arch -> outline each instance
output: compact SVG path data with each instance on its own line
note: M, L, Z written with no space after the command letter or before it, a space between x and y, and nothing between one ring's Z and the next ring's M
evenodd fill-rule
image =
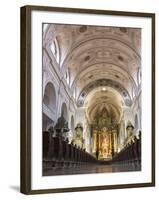
M55 58L58 64L59 62L60 64L60 52L59 48L60 50L58 42L56 37L55 37L50 46L50 49Z
M50 82L49 81L45 87L44 95L43 99L43 103L52 111L54 111L54 110L56 107L56 93L54 85Z
M139 68L137 74L138 87L141 83L141 80L142 76L141 72L141 68Z
M46 24L47 26L44 32L43 36L44 42L43 41L43 46L49 48L49 49L57 62L59 65L61 57L60 48L59 44L58 39L55 35L54 37L55 30L54 29L54 25L52 24Z
M65 118L66 122L68 119L68 115L67 106L65 102L64 101L61 107L61 116Z
M109 115L113 113L114 115L114 120L115 118L118 122L119 121L121 113L121 112L117 106L118 105L113 104L109 102L105 105L104 106L102 102L98 102L94 104L90 107L89 111L87 111L87 118L91 121L93 121L94 118L97 114L97 112L99 116L99 112L100 114L102 110L105 109L106 111Z
M129 45L131 44L127 44L127 43L116 38L108 37L93 37L95 38L90 38L77 44L75 45L77 46L73 46L71 50L70 48L70 53L66 56L62 64L62 69L65 65L65 64L69 59L72 55L72 53L78 49L79 47L80 49L82 45L86 45L88 43L92 42L92 43L96 40L106 39L106 40L108 39L116 42L116 43L124 45L124 47L125 47L131 50L136 56L140 61L141 57L132 46Z
M113 88L120 93L123 98L123 99L125 103L125 105L129 106L133 103L132 102L131 98L128 92L124 87L125 86L123 86L117 82L110 79L99 79L90 83L86 86L85 87L81 92L78 97L77 102L78 107L79 107L83 106L84 102L85 99L89 92L90 92L95 88L99 87L100 86L108 86L112 88Z
M101 61L103 62L97 62L93 64L87 65L84 69L80 69L80 70L75 77L73 81L72 81L70 86L71 86L72 89L75 85L78 79L77 77L81 77L79 76L83 77L83 72L84 74L85 70L89 70L87 69L91 70L87 72L87 73L91 73L89 72L92 71L92 67L94 67L96 65L103 65L105 64L113 66L112 65L116 68L116 70L113 70L114 71L113 72L118 73L118 70L117 69L120 69L121 70L124 77L129 77L129 79L130 79L132 83L134 88L137 89L137 88L134 78L130 75L129 71L121 66L121 65L106 61L105 62ZM108 68L107 66L107 71L110 70L111 70L112 72L112 69L113 68L109 69Z

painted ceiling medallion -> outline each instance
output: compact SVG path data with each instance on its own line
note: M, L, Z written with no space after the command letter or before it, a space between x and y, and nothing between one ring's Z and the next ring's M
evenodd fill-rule
M93 75L91 75L87 77L89 78L87 79L92 79L93 77Z
M86 61L90 60L90 56L89 55L85 57L84 60L85 61Z
M127 28L123 27L121 27L120 30L121 32L126 33L127 33Z
M86 32L87 30L87 26L82 26L79 28L79 32L82 33Z
M119 55L118 58L120 61L124 61L124 58L123 57Z
M116 78L121 78L117 75L115 75Z

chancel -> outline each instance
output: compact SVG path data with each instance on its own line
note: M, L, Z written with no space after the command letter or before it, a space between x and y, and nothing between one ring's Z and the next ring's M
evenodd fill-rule
M43 24L43 42L42 46L43 62L43 66L42 70L43 76L43 107L42 111L43 129L43 162L42 167L44 176L52 175L69 174L99 173L133 171L137 171L141 170L141 29L137 28L99 26L54 24Z

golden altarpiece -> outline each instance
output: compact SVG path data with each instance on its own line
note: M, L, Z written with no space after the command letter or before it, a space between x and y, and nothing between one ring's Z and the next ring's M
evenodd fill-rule
M92 139L93 145L92 152L96 157L99 160L111 160L114 154L117 153L117 144L118 130L118 126L116 122L115 117L111 114L108 113L106 109L104 109L98 114L97 114L94 120L94 122L92 126Z

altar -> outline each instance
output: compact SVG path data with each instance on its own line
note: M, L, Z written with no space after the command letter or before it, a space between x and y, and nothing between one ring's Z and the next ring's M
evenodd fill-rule
M97 159L100 160L111 160L113 156L117 151L118 141L117 143L118 131L118 124L116 123L116 119L114 115L113 117L112 111L110 114L107 110L105 106L95 117L92 126L92 152Z
M110 131L105 127L100 130L95 130L93 133L93 151L94 155L98 156L98 160L107 160L112 159L112 139Z

